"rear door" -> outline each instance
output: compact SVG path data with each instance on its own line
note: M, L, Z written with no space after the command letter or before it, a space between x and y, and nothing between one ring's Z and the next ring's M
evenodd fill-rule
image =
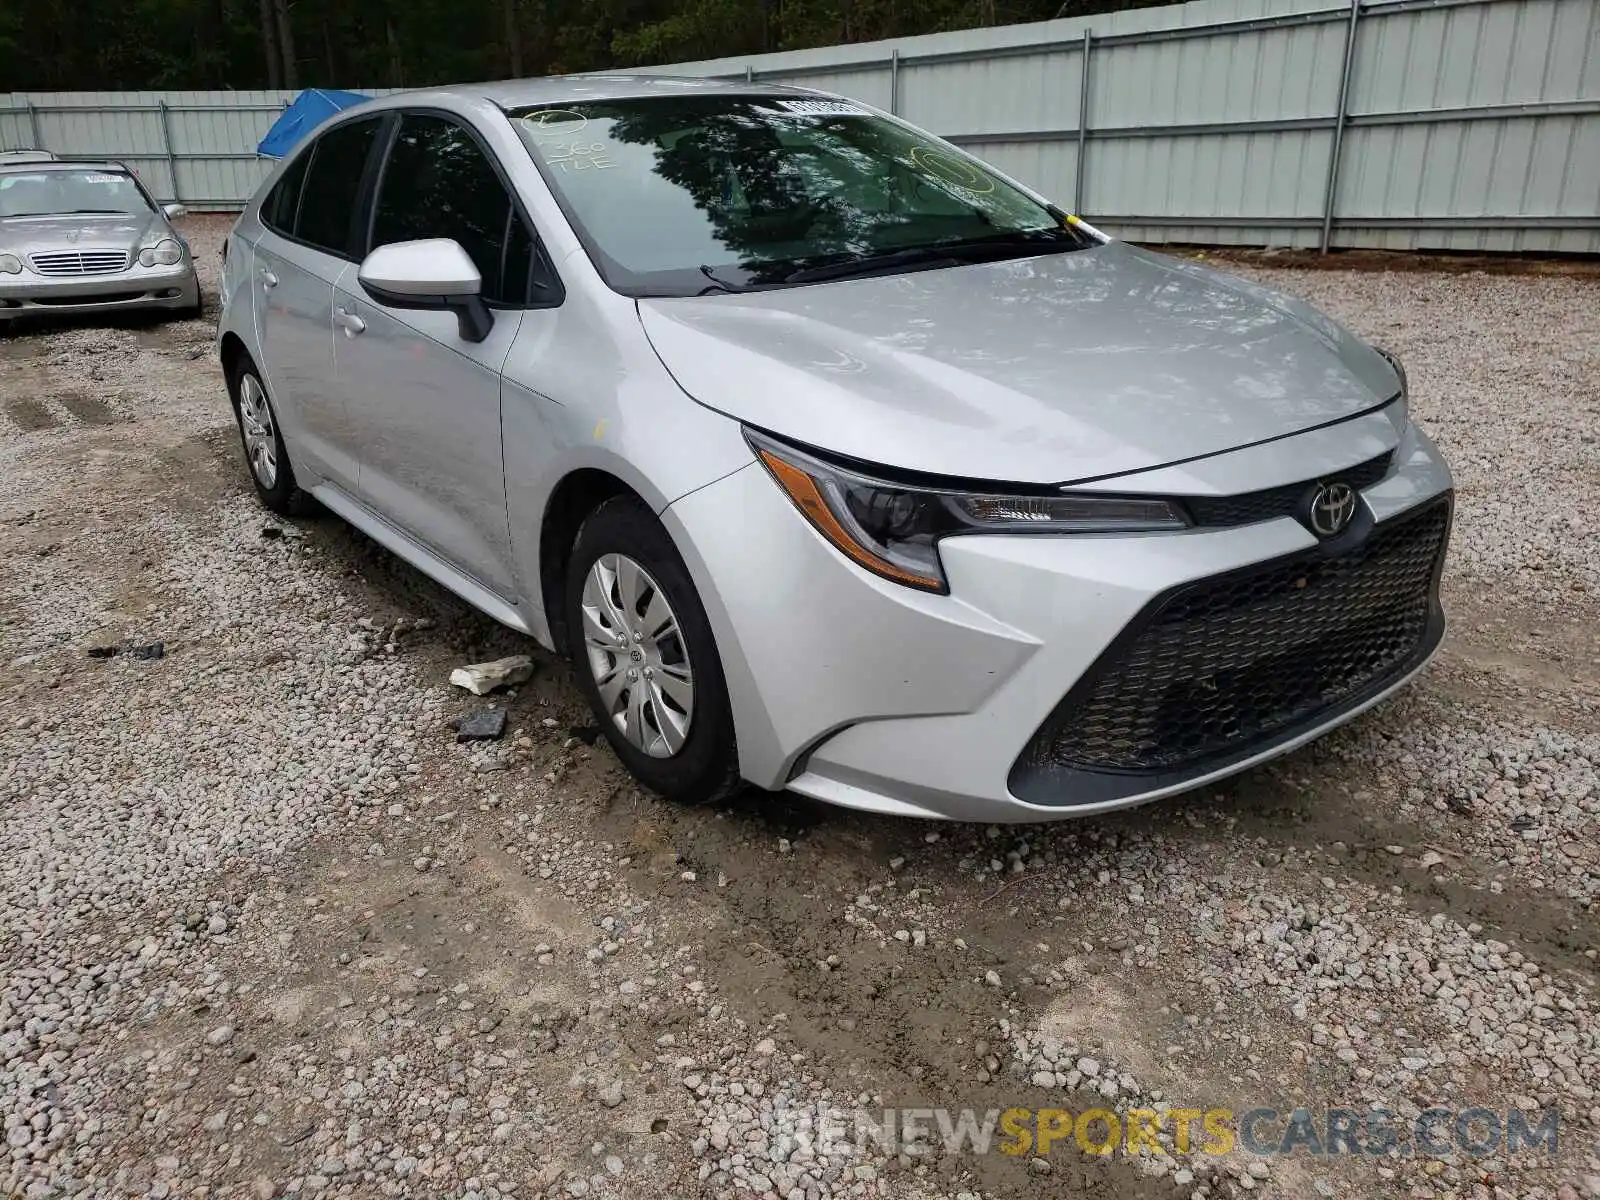
M439 557L509 601L515 602L501 440L501 371L529 307L530 269L536 252L530 226L514 201L488 148L459 117L439 112L402 112L377 183L372 208L370 247L426 238L450 238L461 244L478 268L494 319L488 338L475 344L460 337L457 317L450 312L391 309L372 300L350 273L335 287L335 357L351 419L363 430L359 483L361 499Z
M351 492L356 488L358 431L353 427L335 378L333 306L334 286L343 275L355 272L356 212L386 118L376 115L342 123L321 134L312 145L300 153L262 205L260 216L264 231L256 246L253 265L257 330L265 361L261 365L298 468L311 477L302 482L330 481Z

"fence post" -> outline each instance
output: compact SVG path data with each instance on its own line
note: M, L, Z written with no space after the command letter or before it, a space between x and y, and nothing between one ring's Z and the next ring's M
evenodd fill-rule
M1086 169L1086 147L1089 118L1088 108L1090 95L1090 67L1092 51L1092 31L1086 28L1083 33L1081 59L1080 105L1078 120L1073 213L1077 216L1082 214Z
M38 110L35 104L30 99L26 104L33 141L33 149L41 150L45 149L43 142Z
M754 78L754 70L752 65L747 64L745 70L745 81L747 85L753 82Z
M1349 87L1356 50L1357 29L1362 0L1350 0L1350 13L1347 27L1342 70L1338 89L1337 108L1330 149L1322 217L1320 252L1327 255L1330 248L1336 189L1340 167L1342 139L1347 117Z
M182 200L178 176L176 156L174 150L170 125L170 117L167 102L163 98L158 103L165 153L172 189L172 201L177 204Z
M890 90L889 111L892 115L899 115L900 104L899 87L899 53L898 48L891 49L889 65L889 86Z

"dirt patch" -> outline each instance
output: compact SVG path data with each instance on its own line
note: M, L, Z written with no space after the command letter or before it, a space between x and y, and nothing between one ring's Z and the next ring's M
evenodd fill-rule
M117 414L103 399L83 393L68 391L59 394L56 399L79 421L86 425L107 425L116 423L119 419Z
M34 399L13 399L5 402L4 407L10 419L22 432L35 432L58 427L62 421L44 404Z

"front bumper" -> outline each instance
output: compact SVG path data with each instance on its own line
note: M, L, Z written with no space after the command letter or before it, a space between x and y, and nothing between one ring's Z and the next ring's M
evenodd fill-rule
M734 706L742 773L759 786L790 789L834 804L886 813L981 821L1028 821L1083 815L1144 803L1224 777L1302 745L1381 700L1423 666L1443 637L1435 573L1431 581L1429 619L1411 654L1377 679L1269 734L1166 771L1090 777L1071 770L1025 770L1025 752L1071 691L1142 614L1185 585L1313 551L1323 544L1291 517L1235 528L1128 537L963 536L940 545L951 592L941 597L912 591L860 571L818 536L759 467L751 467L681 500L662 515L689 563L716 633ZM1361 492L1374 529L1448 496L1449 471L1426 436L1407 426L1386 477Z
M131 310L192 311L201 301L198 280L192 261L169 266L139 267L107 274L45 278L26 271L20 275L0 275L0 321L26 316L91 314Z

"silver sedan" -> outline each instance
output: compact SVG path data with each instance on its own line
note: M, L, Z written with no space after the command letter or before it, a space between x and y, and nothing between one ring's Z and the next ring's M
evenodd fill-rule
M29 315L102 313L129 310L154 310L182 316L199 316L201 299L197 274L186 243L169 222L183 213L182 205L159 206L140 182L120 162L0 161L0 323Z
M1154 800L1280 755L1375 705L1423 667L1444 634L1438 587L1452 516L1452 477L1432 443L1410 420L1401 364L1294 298L1111 239L961 149L868 105L795 88L603 76L386 96L330 120L271 176L227 239L219 347L257 492L271 509L294 514L319 501L499 621L567 657L604 733L628 769L665 796L703 802L746 782L877 812L986 821L1064 818Z

